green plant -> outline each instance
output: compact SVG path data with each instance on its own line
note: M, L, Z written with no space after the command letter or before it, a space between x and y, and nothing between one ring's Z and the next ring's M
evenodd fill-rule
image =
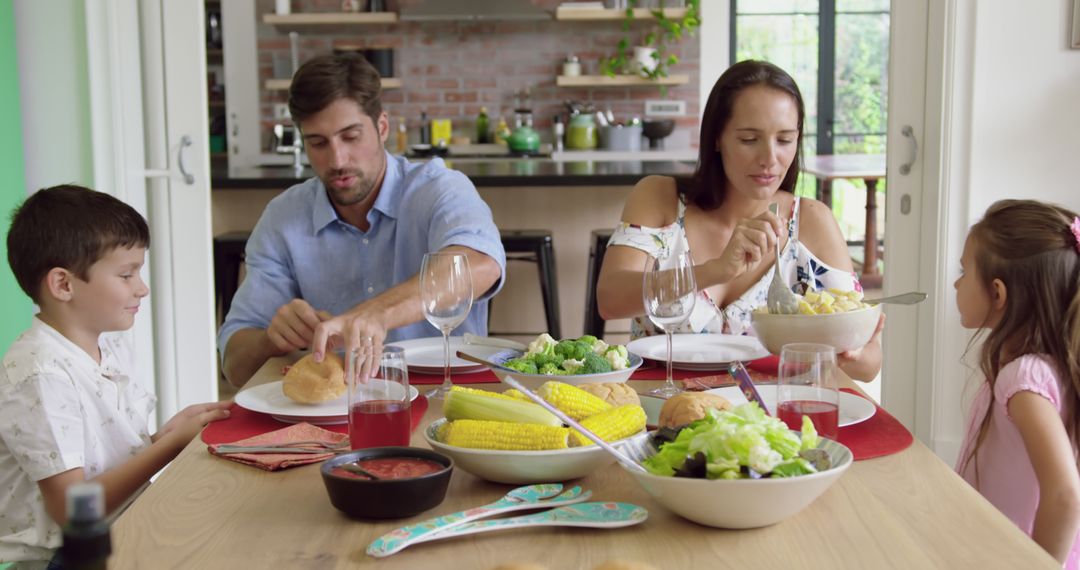
M641 45L655 49L654 57L657 64L650 70L639 70L642 76L654 81L667 76L670 67L678 63L679 59L677 55L669 52L668 47L671 43L681 41L684 36L691 36L700 25L699 0L687 0L685 14L679 19L668 18L664 11L664 0L660 0L658 8L650 10L654 19L653 24L644 36ZM600 71L611 78L618 74L633 73L632 62L632 51L629 35L626 35L619 41L615 55L600 59ZM635 21L634 10L637 6L637 0L629 0L622 23L622 29L629 34L632 25Z

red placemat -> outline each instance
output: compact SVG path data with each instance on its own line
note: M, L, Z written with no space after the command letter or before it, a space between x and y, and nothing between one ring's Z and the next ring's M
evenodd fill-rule
M499 382L498 378L488 369L477 372L464 374L452 374L451 379L454 384L472 384L495 383ZM409 372L409 379L411 385L437 385L442 383L444 379L442 374L428 374Z
M838 440L852 451L855 460L869 459L888 455L902 451L911 445L913 438L912 434L897 420L882 408L875 404L876 410L872 417L860 423L840 428ZM862 397L857 391L843 387L843 391Z
M204 428L201 435L202 441L208 444L229 443L280 429L292 425L277 420L266 414L251 411L234 404L229 409L231 414L228 419L212 422ZM428 407L428 400L422 393L411 404L411 429L415 430ZM318 426L327 430L339 433L348 433L348 423L332 425Z

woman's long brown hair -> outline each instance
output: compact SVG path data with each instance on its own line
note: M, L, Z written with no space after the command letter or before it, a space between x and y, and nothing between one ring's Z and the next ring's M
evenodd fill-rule
M1014 359L1030 354L1046 354L1059 373L1066 430L1075 451L1080 433L1080 291L1080 250L1071 227L1078 214L1062 207L1032 200L1002 200L993 204L970 232L974 247L974 263L983 286L992 297L994 279L1002 280L1006 288L1006 302L1001 321L987 333L980 353L979 366L992 393L997 376L1003 367ZM976 438L962 468L975 457L988 429L993 401L991 397ZM978 463L975 467L978 482Z

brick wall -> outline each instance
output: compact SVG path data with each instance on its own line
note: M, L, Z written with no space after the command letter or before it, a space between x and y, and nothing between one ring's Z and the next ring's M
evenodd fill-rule
M611 88L560 88L554 82L568 53L576 54L582 62L582 74L598 74L598 59L614 54L618 42L624 35L620 22L570 22L553 20L536 22L408 22L391 25L372 25L326 28L314 27L300 31L300 61L330 51L337 42L394 49L395 76L403 81L403 89L384 91L384 105L396 130L398 117L405 117L411 143L417 141L420 112L425 109L429 118L450 118L453 122L454 134L475 138L474 122L481 106L486 106L493 128L500 113L512 127L515 91L530 87L535 126L544 140L549 142L553 115L565 112L564 99L595 102L599 108L611 108L617 119L643 115L645 99L660 99L659 87ZM287 77L291 69L288 30L261 23L262 14L273 12L273 0L257 1L260 86L268 79ZM670 73L690 75L689 84L668 88L667 99L687 101L687 115L678 121L680 129L691 129L690 140L697 141L699 44L696 36L669 48L681 58ZM268 144L274 103L287 101L287 92L261 90L260 98L264 137ZM292 12L340 12L341 0L292 0ZM650 24L638 21L631 29L631 38L642 38ZM422 0L389 0L389 9L394 11ZM534 4L553 12L561 0L532 0Z

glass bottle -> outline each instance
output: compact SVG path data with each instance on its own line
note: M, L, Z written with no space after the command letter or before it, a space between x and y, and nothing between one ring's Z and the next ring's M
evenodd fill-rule
M505 119L501 115L496 128L495 137L495 143L505 146L508 144L507 141L511 133L510 129Z
M395 149L398 154L404 155L407 149L407 129L404 118L400 118L398 122L398 126L395 143Z
M89 482L73 485L68 488L66 494L68 521L63 528L61 555L64 568L87 570L105 570L111 550L109 525L105 522L104 493L101 483Z
M431 144L431 134L429 120L426 111L422 111L420 121L420 144Z
M476 123L476 140L477 144L483 144L490 143L490 139L489 120L486 107L481 107Z

